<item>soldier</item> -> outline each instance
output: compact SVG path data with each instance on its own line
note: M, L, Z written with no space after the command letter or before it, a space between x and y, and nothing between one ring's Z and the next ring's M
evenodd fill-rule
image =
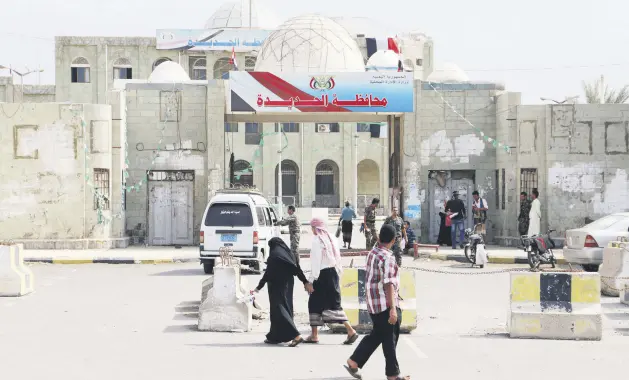
M376 215L376 209L380 202L378 198L373 198L371 205L366 207L364 213L364 229L366 240L366 249L370 251L377 242L377 232L375 227Z
M295 213L296 208L292 205L288 207L288 216L280 221L279 221L278 225L283 226L288 226L290 235L290 247L292 252L296 259L297 264L299 264L299 247L301 231L301 226L299 221Z
M395 242L392 248L393 253L395 257L397 263L400 268L402 265L402 261L401 242L402 238L406 239L406 231L404 227L404 222L402 218L398 215L398 211L397 207L393 207L391 215L385 219L384 224L394 226L396 233L395 238Z

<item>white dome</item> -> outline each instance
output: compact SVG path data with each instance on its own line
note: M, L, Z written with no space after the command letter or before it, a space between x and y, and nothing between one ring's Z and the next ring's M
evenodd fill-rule
M241 2L226 2L205 22L205 29L241 28L249 28L250 19L249 16L249 2L243 7ZM256 1L251 0L251 28L258 29L275 29L278 24L275 17L264 9L259 7Z
M290 19L283 24L265 40L258 55L255 70L273 72L314 72L318 73L333 72L365 72L364 59L356 42L342 26L326 17L317 14L300 16Z
M366 71L398 71L399 56L394 51L390 50L380 50L373 54L369 59L366 66Z
M452 63L445 63L439 68L434 71L428 77L426 81L436 83L464 83L469 82L469 79L465 72L457 65Z
M183 68L177 63L170 61L165 61L157 66L153 71L149 77L148 81L155 83L178 83L188 81L190 81L190 78Z

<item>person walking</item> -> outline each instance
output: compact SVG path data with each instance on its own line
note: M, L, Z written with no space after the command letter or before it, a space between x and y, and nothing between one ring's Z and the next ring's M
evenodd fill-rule
M291 251L281 238L275 237L268 242L270 250L265 273L257 286L250 294L258 293L267 283L270 308L270 329L264 342L268 344L276 344L290 342L289 346L293 348L304 341L294 323L293 294L295 275L304 285L305 291L312 292L313 286L307 279Z
M446 213L450 216L451 220L451 237L452 249L456 249L457 245L457 231L459 234L460 242L459 242L461 250L464 246L464 231L465 225L466 209L464 203L458 198L459 196L458 191L454 191L452 199L447 202L446 207Z
M308 304L311 333L304 343L319 344L318 329L325 324L343 324L347 331L347 338L343 344L350 345L357 340L358 334L352 327L341 305L340 278L342 271L342 264L338 240L330 235L323 220L318 218L313 218L310 222L313 234L312 245L310 255L311 271L309 281L313 286L313 290L310 294Z
M520 212L518 218L518 230L521 237L528 234L529 223L530 221L529 216L531 209L531 203L528 199L528 196L526 192L521 192L520 197Z
M281 226L289 226L290 242L291 252L295 255L296 261L298 265L300 260L299 251L299 246L301 234L301 227L300 222L295 213L296 209L292 204L288 208L288 216L277 223Z
M396 232L395 241L392 250L396 260L398 266L402 267L402 260L401 243L402 239L406 239L406 232L404 226L404 222L402 218L398 215L398 208L393 206L391 215L385 219L384 224L393 226Z
M416 241L416 235L414 231L411 226L410 222L409 221L405 221L405 225L406 225L405 229L407 238L406 249L407 255L409 251L414 250L414 245ZM415 253L412 251L411 256Z
M440 246L444 245L448 246L452 246L451 221L446 213L446 209L447 201L444 200L443 204L440 208L440 213L439 211L440 219L440 226L438 238L436 243Z
M341 230L343 237L344 248L351 249L351 244L353 229L353 224L352 220L358 218L353 208L350 207L350 202L347 201L341 213L341 216L339 220L339 224L341 225Z
M373 198L371 205L366 207L364 213L364 231L366 239L366 249L368 250L372 248L376 244L377 240L377 232L375 227L376 217L376 209L379 204L380 200L377 198Z
M529 214L529 221L528 236L539 235L541 230L541 203L538 198L540 194L536 188L532 192L532 196L533 200L531 203L531 208Z
M379 236L379 244L371 250L366 259L365 276L365 282L367 310L372 321L372 328L371 333L363 338L344 366L351 376L357 379L362 379L361 370L378 347L382 345L386 364L385 373L388 380L410 380L409 376L401 377L396 351L402 319L402 312L399 306L399 291L400 277L399 268L390 250L394 243L397 235L395 228L390 225L382 225Z

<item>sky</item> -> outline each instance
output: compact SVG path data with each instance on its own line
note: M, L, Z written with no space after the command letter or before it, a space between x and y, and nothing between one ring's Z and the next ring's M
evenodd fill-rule
M258 4L280 20L307 13L319 13L327 16L368 17L389 29L400 33L418 30L433 38L436 65L451 62L458 64L473 81L493 81L504 83L507 90L521 92L523 104L539 104L541 97L559 100L578 95L583 103L582 80L592 82L604 74L606 84L615 89L629 83L629 31L625 18L629 11L629 2L618 0L577 1L571 0L532 0L522 1L492 0L454 0L429 2L417 0L399 0L392 2L369 0L258 0ZM163 28L202 28L206 21L220 5L222 1L181 0L170 2L139 0L22 0L3 5L0 14L0 65L22 69L27 65L31 70L39 66L45 70L40 76L41 84L54 84L54 36L155 36L155 30ZM37 83L37 75L32 74L24 83ZM8 75L8 71L0 71L0 75Z

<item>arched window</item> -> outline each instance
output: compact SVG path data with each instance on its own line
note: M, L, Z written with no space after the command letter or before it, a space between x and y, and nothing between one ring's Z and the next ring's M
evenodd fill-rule
M253 170L249 162L244 160L238 160L234 162L234 175L233 184L241 186L253 187Z
M205 58L195 58L192 63L191 68L191 80L207 80L207 62Z
M132 79L132 69L131 62L126 58L119 58L114 62L113 67L113 79Z
M323 160L316 165L315 176L315 199L318 207L327 207L332 208L339 207L339 170L338 166L334 161L328 160Z
M296 205L299 201L298 188L299 190L299 170L297 164L291 160L282 160L282 200L283 204ZM279 186L278 181L279 177L278 175L279 165L276 165L275 170L275 194L278 195Z
M234 71L235 69L234 65L230 62L230 58L223 57L218 59L215 63L213 67L213 79L228 79L228 75L229 71Z
M256 61L257 61L256 57L251 56L247 56L245 59L245 71L249 71L247 72L254 71L255 69Z
M77 57L72 61L71 68L71 83L90 83L90 65L87 59L83 57Z
M163 63L169 61L171 61L171 59L163 57L158 59L153 63L152 70L153 70L158 66Z

